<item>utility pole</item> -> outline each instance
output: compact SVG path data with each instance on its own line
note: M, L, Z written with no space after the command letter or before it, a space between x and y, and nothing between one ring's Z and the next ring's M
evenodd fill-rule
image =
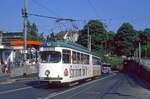
M88 48L91 53L91 35L89 33L89 26L87 27L88 29L87 33L88 31Z
M141 63L141 42L139 40L139 59Z
M24 25L22 26L24 26L23 30L24 34L24 65L26 65L26 61L27 57L26 55L27 51L27 30L29 29L27 29L28 15L28 11L27 6L28 8L27 4L28 6L28 1L26 0L24 0L24 8L22 10L22 15L24 19ZM26 68L27 71L27 66L25 66Z

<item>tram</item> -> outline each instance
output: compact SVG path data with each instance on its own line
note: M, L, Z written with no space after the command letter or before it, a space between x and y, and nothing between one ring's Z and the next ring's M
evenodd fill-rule
M101 59L97 56L93 54L86 48L78 44L68 41L53 41L51 42L45 43L41 45L40 50L40 59L39 68L39 72L38 77L39 75L39 80L44 81L49 81L50 83L55 82L61 83L60 84L73 82L90 78L96 77L101 75Z

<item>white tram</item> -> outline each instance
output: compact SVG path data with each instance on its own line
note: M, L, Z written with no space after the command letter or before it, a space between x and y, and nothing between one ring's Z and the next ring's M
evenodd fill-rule
M54 41L56 42L52 42L46 43L41 45L40 50L40 58L41 60L39 64L39 78L41 81L45 81L63 83L67 83L85 79L90 78L96 77L101 75L101 62L100 58L94 55L90 52L84 47L75 43L70 42L66 41Z

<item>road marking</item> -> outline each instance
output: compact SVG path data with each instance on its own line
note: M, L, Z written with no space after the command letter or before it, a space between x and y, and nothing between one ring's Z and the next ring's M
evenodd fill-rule
M29 89L34 87L30 86L29 86L27 87L18 88L16 89L8 90L0 92L0 96L2 94L6 94L18 91ZM40 84L42 85L37 85L37 87L40 86L47 85L45 84Z
M28 89L32 88L30 85L29 87L25 87L16 89L9 90L0 92L0 94L6 94L18 91Z
M47 96L48 97L46 97L42 99L47 99L60 95L71 91L77 89L81 87L83 87L96 82L109 78L110 78L116 75L117 74L113 74L111 75L110 75L106 77L96 80L89 82L79 86L75 87L72 88L65 91L60 92L56 94L57 93L54 94L52 93ZM86 90L88 89L87 87ZM80 92L82 92L81 90ZM73 94L72 96L74 96ZM84 89L84 91L85 91L85 90ZM78 93L79 95L79 92ZM54 95L51 95L52 94ZM76 95L77 95L77 94L76 93Z
M94 86L89 86L91 87L88 87L80 91L79 91L76 93L72 95L71 95L65 99L70 99L75 96L81 93L82 92L83 92L93 87Z

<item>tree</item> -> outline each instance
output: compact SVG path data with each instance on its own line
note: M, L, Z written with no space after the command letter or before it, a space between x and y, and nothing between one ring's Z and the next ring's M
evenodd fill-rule
M149 41L150 41L150 28L146 28L145 30L144 28L143 34L146 36Z
M43 32L39 35L38 40L42 42L45 41L44 34Z
M97 51L103 47L106 40L106 30L103 24L103 23L98 20L90 20L79 33L79 36L78 43L86 47L87 47L88 43L87 45L88 41L88 27L89 29L89 33L91 36L92 50Z
M56 40L56 38L53 32L47 36L47 42L54 41Z
M28 40L34 40L34 41L38 40L38 29L35 23L31 24L29 23L31 22L28 22L28 26L27 37Z
M144 45L143 44L141 48L143 49L141 49L142 53L142 57L150 57L150 42L146 42L148 43Z
M114 47L114 39L113 39L115 35L115 33L111 31L109 31L108 33L107 31L106 38L106 42L107 40L106 44L107 52L112 53L113 53Z
M129 23L123 23L121 27L118 29L117 33L114 38L115 44L114 42L115 47L114 52L115 54L120 55L132 56L134 52L135 48L134 47L134 43L137 37L138 37L138 33L134 30L133 26Z

